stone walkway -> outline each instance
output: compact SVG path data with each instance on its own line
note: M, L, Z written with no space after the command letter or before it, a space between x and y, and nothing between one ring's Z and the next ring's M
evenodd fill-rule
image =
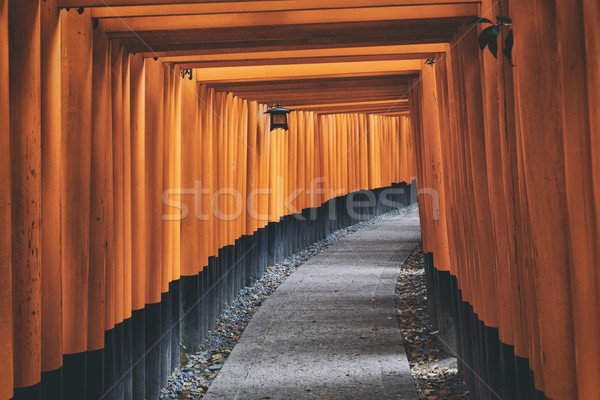
M417 399L416 390L405 353L395 313L394 297L396 281L402 264L420 240L418 210L414 209L360 230L340 240L296 270L268 299L254 316L204 398L209 400L236 399L244 400L323 399Z

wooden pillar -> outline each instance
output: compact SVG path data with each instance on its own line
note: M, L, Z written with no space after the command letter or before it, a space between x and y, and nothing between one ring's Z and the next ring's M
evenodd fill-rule
M174 120L173 127L174 125L175 144L174 155L175 159L174 176L174 188L182 188L182 170L180 161L182 156L181 120L181 79L179 79L179 71L175 70L173 78L173 95L174 99L173 104ZM174 248L173 271L173 280L178 280L181 275L181 221L177 221L174 231ZM175 200L181 200L181 196L176 196Z
M124 395L126 377L129 367L125 368L125 354L129 354L130 348L125 341L124 306L124 207L124 182L123 103L123 53L118 40L110 40L110 71L111 99L110 104L111 116L111 138L112 146L109 150L112 156L112 219L107 221L112 230L112 239L113 287L112 292L107 284L106 298L113 296L111 307L107 303L106 324L107 328L111 327L111 319L115 330L108 335L108 345L104 354L108 354L109 361L106 365L105 389L115 386L109 395L119 398ZM110 346L110 336L114 337L114 348ZM112 365L110 358L114 360Z
M42 214L45 218L42 233L42 256L43 260L42 277L42 371L51 371L59 369L62 365L62 325L61 264L60 256L61 250L60 215L61 211L60 198L61 150L61 88L59 12L55 0L49 0L41 5L41 82L42 132Z
M42 284L42 372L55 371L47 380L48 387L43 388L45 395L60 397L60 377L57 370L62 366L63 348L62 321L62 297L61 288L62 284L61 261L61 93L61 67L59 11L56 0L49 0L41 4L41 123L42 145L42 213L43 217L42 242L43 263L41 284Z
M0 145L0 288L0 359L6 360L4 371L0 376L0 397L10 399L13 395L13 355L12 312L11 243L11 194L10 122L9 79L8 0L2 0L0 4Z
M110 124L109 92L110 78L108 40L104 32L97 27L93 32L92 91L92 133L91 156L90 213L89 232L89 254L90 258L88 304L88 338L87 371L88 377L87 388L88 398L93 399L99 398L103 394L104 378L104 336L106 317L106 303L113 300L106 298L108 280L112 278L108 257L108 248L113 246L107 242L107 223L110 219L108 213L109 194L107 188L108 180L112 180L112 176L108 176L108 168L107 155L113 151L108 142L108 135Z
M536 379L536 388L543 389L546 396L552 398L571 398L576 396L574 350L574 335L572 321L573 310L571 301L570 272L573 267L568 234L569 230L567 194L563 189L565 182L565 156L562 136L564 127L561 97L563 93L559 86L547 84L561 81L560 70L555 64L558 43L555 28L558 16L553 3L538 3L514 2L514 30L523 34L524 40L515 41L516 71L519 106L518 121L521 127L522 148L525 168L525 179L531 219L531 235L535 260L535 281L542 363L543 387L539 386Z
M268 201L267 197L264 193L267 187L265 182L266 174L265 172L266 154L265 119L263 114L264 110L264 104L257 104L256 150L257 154L257 188L259 191L255 198L257 214L256 229L262 229L265 225L265 216L267 212L267 207Z
M583 0L584 32L585 34L586 64L587 83L589 88L587 92L588 97L590 136L590 148L592 156L592 168L594 179L594 199L596 226L600 226L600 117L600 113L596 112L597 108L597 104L600 104L600 60L598 56L600 53L600 29L598 29L600 22L600 5L597 1L591 0ZM596 248L600 248L600 234L598 234ZM596 281L599 288L600 286L600 274L597 274Z
M124 169L123 116L123 55L119 41L113 40L110 44L111 71L110 75L111 81L112 134L113 182L113 237L114 243L113 252L114 274L114 324L123 322L124 308L123 304L124 298L123 276L124 272L124 207Z
M245 198L247 210L246 219L246 230L245 234L252 235L258 228L258 221L256 217L258 209L257 192L259 180L259 173L258 136L259 132L258 127L258 105L256 101L250 101L248 104L248 141L246 190L248 196Z
M160 302L162 265L162 192L163 166L163 88L164 78L162 62L146 58L145 63L145 157L146 161L144 175L146 179L145 186L146 216L146 241L145 245L146 251L146 304L152 304Z
M164 112L163 121L163 153L164 171L162 175L162 181L163 191L171 190L174 186L174 168L175 164L174 151L174 131L173 127L174 117L172 109L174 99L172 95L173 75L169 66L162 65L164 83L163 94L163 108ZM163 226L162 229L162 267L161 292L166 294L169 290L169 284L172 280L173 248L173 230L175 226L174 222L165 217L172 211L165 202L162 202L162 192L161 195L161 205L162 213L161 218Z
M182 276L195 276L198 272L199 260L198 221L195 214L196 210L194 193L195 183L199 178L197 163L198 150L200 147L201 139L198 134L198 125L197 121L198 101L196 87L196 82L192 82L182 79L181 98L181 156L182 188L185 192L182 201L187 208L187 214L181 221L181 248Z
M132 266L131 270L132 300L133 311L132 316L132 383L133 399L145 399L145 325L146 275L146 231L147 227L145 178L146 170L145 143L146 139L145 114L145 61L140 55L130 56L130 123L131 187L131 252Z
M80 16L74 9L69 12L61 10L62 72L62 133L61 166L62 170L61 193L62 280L63 320L63 339L64 353L69 355L65 360L65 379L72 380L74 384L65 386L65 397L81 398L85 397L85 353L87 349L88 307L90 201L92 110L92 29L89 10Z
M599 242L599 226L593 223L595 214L600 211L594 208L594 176L591 147L592 133L589 116L588 91L597 91L598 87L588 83L586 56L592 59L598 55L586 53L586 44L584 26L584 11L582 1L567 1L561 0L556 2L558 53L561 61L560 74L563 89L562 98L563 122L562 128L565 153L565 188L568 208L570 239L570 251L573 262L571 277L571 291L573 298L573 314L577 393L578 399L600 398L600 384L598 384L598 374L600 370L600 343L597 339L600 332L600 297L598 293L598 267L600 260L600 252L597 246ZM596 134L600 128L594 127Z
M146 243L145 239L146 231L146 200L145 179L146 171L145 144L146 140L145 117L145 61L140 55L130 56L130 92L131 100L130 104L131 116L130 122L131 126L131 186L132 252L132 304L133 310L140 310L144 308L146 299Z
M14 384L17 389L39 384L41 368L41 207L41 140L40 65L40 9L38 1L9 1L9 21L11 28L9 39L10 125L11 198L12 242L13 341L14 349Z
M121 47L122 67L122 118L123 174L123 273L122 277L123 283L123 319L131 318L133 307L132 279L132 197L131 134L131 91L130 56Z
M442 156L442 148L440 132L440 123L438 114L437 103L439 95L436 90L436 73L433 69L429 71L430 66L424 65L421 83L423 87L422 107L423 117L422 129L426 155L428 163L423 165L425 172L430 178L429 187L423 188L431 206L431 225L435 236L434 251L436 268L443 271L450 271L450 265L445 206L445 190L443 184L443 172L444 162Z
M93 35L92 121L91 167L90 222L90 261L88 307L88 351L95 351L100 349L104 346L105 314L105 305L108 300L105 296L106 284L105 278L108 277L107 242L106 222L108 197L107 188L107 180L113 178L106 175L108 167L106 160L106 155L109 150L107 140L110 121L108 117L109 112L108 105L109 94L108 41L105 34L99 29L95 29Z
M180 294L182 315L181 322L181 343L188 349L197 349L199 345L199 332L198 309L197 302L199 297L198 290L198 273L200 265L199 221L196 215L197 210L195 193L196 183L199 177L198 153L200 147L201 139L198 130L198 104L197 85L196 81L191 81L177 77L181 85L181 105L180 109L181 127L181 156L178 160L181 166L181 175L182 201L187 212L181 221L181 267Z
M145 293L146 310L145 321L146 330L145 335L146 354L145 359L146 374L145 378L146 394L147 398L158 398L160 394L160 355L161 346L157 345L160 340L161 301L162 259L162 191L163 169L163 122L164 117L163 102L164 76L162 62L148 58L145 61L145 169L144 174L145 178L146 226L145 244L146 258Z

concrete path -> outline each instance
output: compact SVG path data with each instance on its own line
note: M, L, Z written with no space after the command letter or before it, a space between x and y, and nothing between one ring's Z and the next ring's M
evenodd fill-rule
M249 400L278 399L417 399L415 385L411 375L395 313L394 297L397 278L402 264L420 240L418 209L413 210L362 229L342 239L298 268L266 301L252 319L206 395L208 400L237 399Z

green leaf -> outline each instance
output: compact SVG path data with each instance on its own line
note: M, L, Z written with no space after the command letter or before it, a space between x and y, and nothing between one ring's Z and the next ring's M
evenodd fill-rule
M508 17L501 16L497 16L496 18L499 23L508 24L512 24L512 19Z
M490 20L486 18L480 17L476 17L472 20L470 21L465 25L468 25L480 23L488 23L492 24L494 23Z
M498 48L497 39L501 28L497 25L493 25L484 29L481 33L478 39L480 48L481 48L482 52L485 48L487 46L492 54L497 58L497 52Z

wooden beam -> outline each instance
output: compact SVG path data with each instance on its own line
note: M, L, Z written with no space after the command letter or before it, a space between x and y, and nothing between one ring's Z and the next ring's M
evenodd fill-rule
M397 74L393 75L369 77L355 77L347 78L331 77L319 79L296 79L275 81L249 82L223 83L214 82L207 85L218 91L223 91L228 90L233 92L252 91L268 91L283 90L287 89L292 90L321 90L334 89L343 90L349 87L357 88L380 87L408 86L411 79L417 77L417 75L406 75Z
M343 107L335 108L313 109L308 110L312 111L318 114L329 114L352 113L358 113L379 114L381 115L396 114L400 112L408 112L410 107L406 106L405 107L387 108L381 107L377 108L363 107Z
M404 105L408 104L408 99L397 98L390 100L368 101L363 101L345 102L325 104L313 105L303 105L301 108L305 110L310 109L327 108L332 107L334 108L339 107L362 106L374 106L376 105L382 107L394 107L398 105ZM289 107L298 107L298 105L290 104Z
M282 0L260 1L228 0L223 0L216 2L213 0L176 0L177 5L167 0L58 0L58 7L88 7L109 8L118 7L117 10L122 8L124 15L138 15L135 13L146 13L152 15L158 11L156 6L167 6L175 8L176 11L181 12L187 9L184 7L192 7L196 10L200 9L217 10L227 9L226 6L231 4L231 9L237 9L238 6L243 10L286 9L302 6L294 3L301 3L301 0L291 1ZM480 3L480 0L463 0L459 1L453 0L326 0L321 2L308 0L304 0L308 7L317 7L320 2L323 8L333 8L345 5L355 7L374 3L374 5L399 4L407 5L414 4L432 4L463 3L467 2L472 3ZM217 3L225 3L225 5L221 5Z
M182 69L197 68L210 68L229 67L246 66L281 65L308 64L330 63L351 62L380 61L386 61L418 59L425 59L434 57L434 53L411 53L409 54L364 55L360 56L334 57L293 58L283 59L272 60L274 59L246 60L224 61L192 62L178 64Z
M389 90L385 91L381 90L346 90L330 91L326 93L321 93L317 91L297 93L293 91L285 92L263 92L259 93L239 92L231 91L234 95L248 99L268 99L275 100L283 98L295 99L298 101L303 101L316 99L323 100L352 97L374 97L381 96L398 98L405 94L408 90L408 88L401 90Z
M194 69L194 79L203 82L210 82L239 81L287 79L299 77L317 77L358 75L365 76L369 75L392 74L404 73L413 74L420 71L424 60L401 60L395 61L360 62L348 63L302 64L283 66L275 65L247 67L213 68Z
M343 23L238 27L165 31L160 30L133 32L129 30L109 33L112 39L118 39L130 52L139 53L146 57L189 56L218 54L282 52L299 51L307 51L322 50L321 56L329 56L323 49L339 49L359 47L384 47L404 45L447 43L465 18L433 19Z
M103 6L93 9L92 14L95 18L137 17L150 16L181 15L190 15L213 14L234 12L256 12L294 10L328 9L393 6L400 5L398 0L272 0L270 1L240 1L185 4L152 5L140 6L127 6L115 7ZM479 0L404 0L401 5L429 5L471 3L479 3Z
M276 96L260 98L256 97L238 96L244 99L257 101L264 104L271 105L275 103L279 103L286 107L315 106L317 105L328 104L336 102L343 102L347 101L350 102L371 101L380 101L384 100L395 101L400 97L398 95L392 96L381 96L351 96L344 98L340 97L334 98L319 98L318 96L310 97L300 100L292 96L286 97Z
M333 23L348 22L363 22L442 18L460 17L477 15L477 3L458 3L456 4L439 4L434 6L424 5L407 5L361 8L352 8L309 10L286 11L244 12L233 12L218 14L179 15L175 16L171 15L115 18L106 19L103 26L107 32L131 31L155 31L159 26L161 30L176 30L239 27L269 26L282 24L289 25Z
M336 103L328 104L295 106L294 110L301 110L312 111L320 113L335 113L358 112L385 113L383 114L394 112L403 112L409 110L409 104L407 99L395 99L394 100L363 102L360 101L347 103Z
M298 58L299 59L305 59L325 57L341 57L396 54L423 54L443 52L447 50L447 43L428 43L424 44L396 45L340 48L279 51L261 52L224 53L218 54L203 54L172 56L160 57L163 62L183 63L202 62L215 62L236 61L259 60L269 59L273 60Z

